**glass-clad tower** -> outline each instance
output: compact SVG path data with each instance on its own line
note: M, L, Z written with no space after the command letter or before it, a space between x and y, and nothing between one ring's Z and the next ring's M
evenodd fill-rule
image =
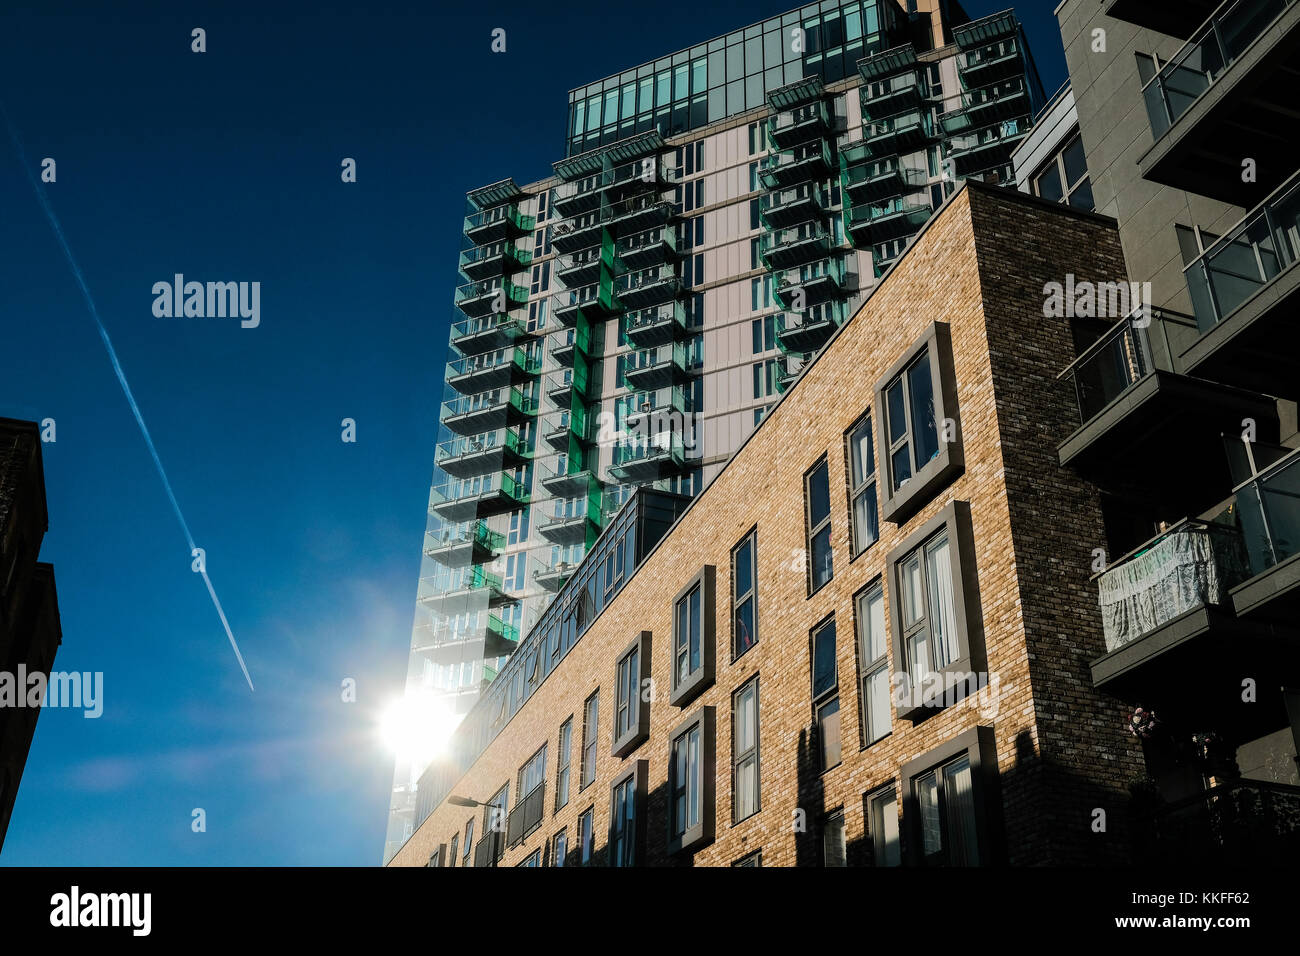
M962 177L1015 184L1009 156L1045 98L1019 24L1011 10L972 23L957 4L939 0L824 0L570 91L565 156L545 179L521 186L511 178L469 192L440 436L408 677L408 693L433 695L452 714L466 714L586 555L608 522L639 486L691 496L705 485L866 295ZM386 856L391 856L419 822L416 795L424 766L397 766Z

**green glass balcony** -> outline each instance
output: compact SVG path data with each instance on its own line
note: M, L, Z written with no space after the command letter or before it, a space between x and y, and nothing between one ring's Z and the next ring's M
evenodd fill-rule
M819 259L825 258L831 247L831 236L819 222L812 222L768 234L760 240L759 257L765 268L774 271L789 269Z
M587 418L582 405L560 414L544 426L543 438L554 448L562 452L569 452L575 444L584 443L588 440Z
M486 627L483 657L488 658L507 656L513 652L517 646L520 638L520 633L517 625L505 623L499 615L490 613Z
M809 356L821 349L845 319L842 303L838 301L829 301L800 313L787 313L782 317L777 337L778 348L788 356Z
M550 356L561 366L573 367L575 361L576 353L581 352L585 355L590 352L591 331L589 326L581 325L576 328L570 328L560 336L552 338L550 348Z
M542 587L551 592L558 592L565 582L572 576L578 565L565 562L560 562L553 567L545 566L534 570L534 580Z
M820 100L811 103L807 103L776 113L767 120L767 138L772 150L785 150L812 139L824 137L830 130L830 120L825 102Z
M599 282L560 293L552 297L552 314L560 324L566 327L575 327L580 316L593 323L621 311L622 306L615 294L613 276L603 276Z
M466 217L464 224L464 234L474 245L483 246L509 238L525 235L533 230L535 226L534 217L521 214L517 204L511 203L474 213Z
M774 294L781 307L789 312L808 311L832 298L841 296L844 292L842 266L838 258L831 257L811 265L807 265L776 275Z
M934 135L931 113L927 110L914 110L864 124L864 137L862 142L872 157L882 157L915 150L925 145Z
M1016 147L1029 134L1029 123L1015 119L1010 119L974 132L953 137L948 140L948 156L953 162L957 175L963 177L1009 163Z
M817 183L804 183L790 188L770 193L760 198L760 220L763 226L770 231L789 227L812 219L825 217L827 209L822 188Z
M502 581L499 576L486 572L481 565L473 565L468 569L437 575L421 580L418 590L418 600L429 609L442 611L498 606L512 599L502 590Z
M631 312L626 315L624 329L629 343L639 348L658 346L685 337L686 331L685 309L679 300L655 307Z
M470 282L457 288L455 295L455 304L465 316L473 318L494 314L503 314L511 309L527 302L528 292L525 287L517 286L508 280Z
M962 133L1007 119L1020 118L1028 125L1030 110L1030 103L1023 76L1016 76L989 86L962 94L961 107L939 115L941 130L950 135Z
M566 545L578 544L593 540L599 527L600 510L592 505L592 500L584 497L557 502L556 511L539 522L538 530L541 535L555 544Z
M569 408L575 395L585 400L587 396L588 377L585 365L574 369L565 368L547 386L547 397L559 408Z
M800 354L782 355L777 360L776 385L778 393L784 394L800 375L809 361Z
M660 190L675 181L674 171L655 156L646 156L558 185L553 192L554 207L561 216L568 217L594 210L604 202L617 202L639 193Z
M532 456L532 451L513 429L501 429L464 437L458 437L437 445L435 460L438 467L448 474L458 477L469 477L507 469L527 462Z
M451 344L463 355L482 354L511 346L521 337L527 334L526 324L517 317L504 313L491 313L481 317L468 318L454 324L451 328Z
M662 266L657 269L621 275L617 279L618 299L625 308L638 309L650 308L672 300L682 293L682 280L675 274L672 266Z
M521 422L537 414L537 400L525 396L520 389L512 387L508 389L498 389L474 395L462 396L443 403L442 425L459 435L470 436Z
M921 70L909 70L902 73L887 77L868 80L859 89L859 97L864 121L876 120L915 109L922 105L927 95L927 84Z
M685 460L680 436L674 433L669 436L660 436L664 440L656 440L628 445L617 445L613 449L610 473L619 481L647 481L678 473L683 469Z
M541 364L539 359L533 358L521 348L515 347L487 353L469 355L448 363L447 383L462 394L474 394L508 385L539 373Z
M790 151L771 154L764 161L760 174L760 179L766 189L785 189L803 182L823 179L832 167L830 147L825 139L799 145Z
M652 391L672 384L686 373L686 355L684 345L679 342L669 346L663 346L630 353L624 357L623 377L627 387L636 391Z
M602 268L612 270L614 263L612 247L592 246L578 252L559 257L557 261L556 277L569 290L592 284L599 280Z
M532 256L531 251L519 247L513 242L502 241L483 246L473 247L462 252L460 258L460 270L465 277L473 281L483 281L502 276L506 276L526 269L531 262Z
M566 498L588 495L592 490L595 474L591 469L581 464L579 459L572 459L573 470L569 470L570 463L566 456L562 456L559 468L543 469L540 481L546 490L557 497Z
M929 201L916 198L899 197L880 203L853 207L846 228L855 243L862 245L879 243L916 233L932 214L932 208Z
M553 249L562 254L569 254L592 247L600 246L607 229L607 216L598 211L584 215L571 221L556 222L551 228L551 238Z
M431 491L430 510L446 521L465 521L475 517L484 517L520 508L529 502L529 491L516 481L510 474L502 472L469 479L457 479L444 482Z
M661 227L621 239L617 243L616 253L620 272L632 269L641 269L676 261L678 257L677 229L670 227Z
M1007 37L995 42L964 52L958 59L958 72L964 89L971 90L981 88L1024 72L1023 59L1018 40L1014 37Z
M841 185L853 207L905 193L924 189L928 181L926 171L905 166L897 156L874 160L865 158L866 149L857 149L861 144L857 144L841 152Z
M627 236L666 224L676 216L676 209L673 203L660 199L656 196L640 196L611 206L610 230L617 236Z
M482 564L492 560L504 545L504 535L489 529L485 520L477 520L467 527L456 531L445 529L440 532L427 532L425 554L440 564L450 567L464 567L472 563Z

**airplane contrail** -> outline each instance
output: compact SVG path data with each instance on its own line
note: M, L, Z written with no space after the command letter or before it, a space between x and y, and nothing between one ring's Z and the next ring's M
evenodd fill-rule
M0 110L22 166L50 225L57 238L97 327L120 385L135 418L189 546L192 556L196 546L141 412L82 272L72 252L59 222L28 164L25 151L4 104L0 101ZM210 596L250 690L255 689L245 662L204 564L200 571Z

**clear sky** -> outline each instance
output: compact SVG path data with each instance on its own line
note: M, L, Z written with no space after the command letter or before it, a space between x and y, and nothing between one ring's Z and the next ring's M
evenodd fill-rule
M0 128L0 416L56 420L57 442L43 446L50 524L41 559L55 564L64 637L55 668L104 673L103 716L48 708L41 716L0 863L38 865L376 864L381 858L393 761L379 746L375 722L403 679L428 496L465 191L502 178L538 179L562 156L568 89L791 8L771 0L737 6L669 0L650 6L590 0L540 4L357 3L10 2L0 12L0 95L37 175L41 158L56 159L57 182L42 185L86 279L257 688L250 694L71 270L4 131ZM260 327L243 330L236 318L155 318L152 287L178 273L199 281L260 281ZM1059 39L1047 0L1019 4L1049 96L1064 78ZM340 182L342 158L357 160L357 183ZM190 52L192 28L206 29L207 53ZM493 28L507 30L507 53L489 51ZM341 441L341 419L356 420L356 444ZM1006 6L981 0L966 5L974 17ZM191 832L193 809L205 810L207 832ZM357 702L342 701L343 679L356 680Z

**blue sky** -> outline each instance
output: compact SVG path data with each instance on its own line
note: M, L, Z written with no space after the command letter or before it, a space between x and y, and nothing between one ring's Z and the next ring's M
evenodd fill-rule
M0 416L57 421L57 442L43 446L50 521L41 556L56 568L64 638L57 669L104 672L104 716L48 708L41 716L0 863L16 865L371 865L381 858L392 764L374 733L379 711L400 690L411 628L465 190L512 175L521 182L541 177L561 155L568 88L741 26L734 5L664 2L653 8L570 0L560 21L519 3L439 11L429 4L112 3L53 3L10 3L0 15L0 95L33 164L54 157L58 182L43 187L79 262L257 686L249 693L84 301L5 132L0 137ZM261 326L242 330L237 319L155 318L151 286L179 272L194 280L261 282ZM1049 95L1065 74L1049 3L1020 4ZM744 9L749 22L789 9L786 2L759 2ZM492 28L507 29L507 54L489 52ZM190 53L192 27L207 29L207 53ZM340 182L341 158L357 159L357 183ZM357 443L340 441L342 418L356 419ZM358 702L341 701L343 679L357 680ZM191 832L192 809L205 809L207 832ZM1003 5L970 3L972 16Z

